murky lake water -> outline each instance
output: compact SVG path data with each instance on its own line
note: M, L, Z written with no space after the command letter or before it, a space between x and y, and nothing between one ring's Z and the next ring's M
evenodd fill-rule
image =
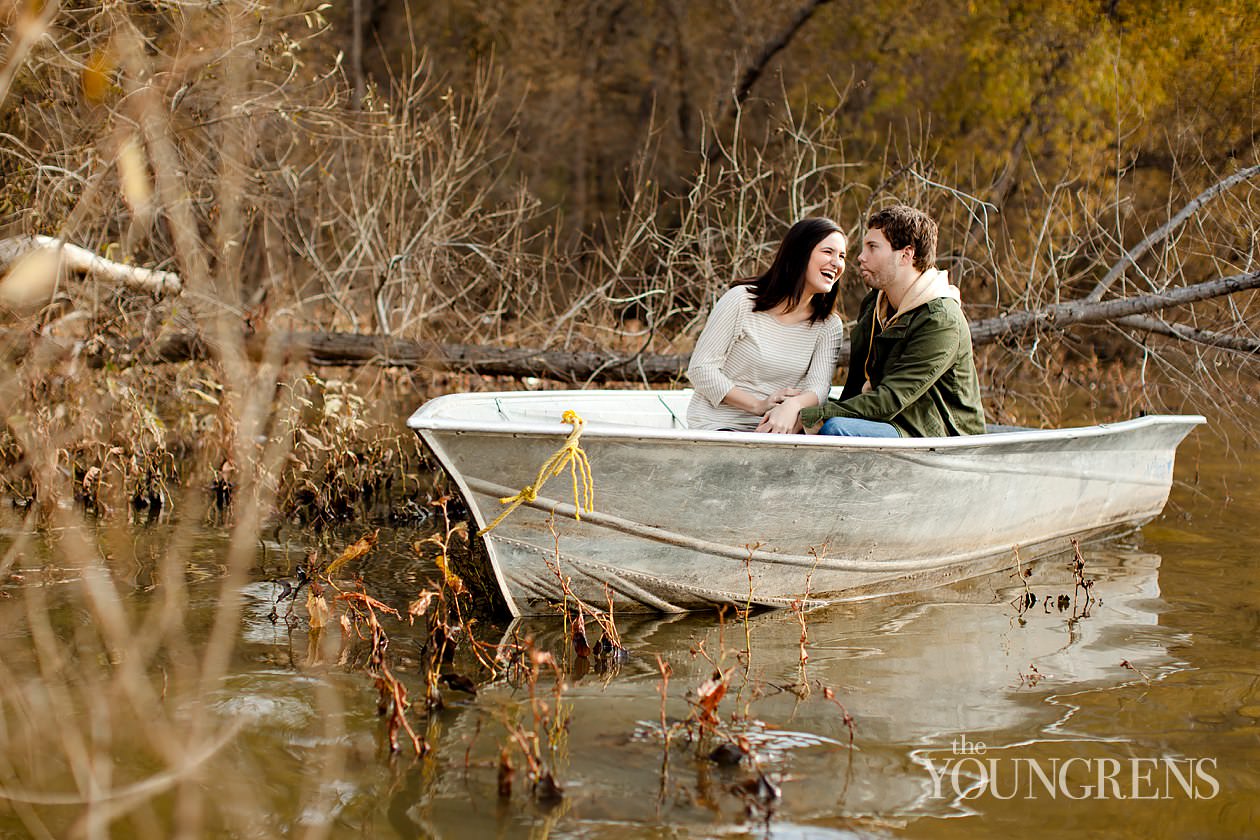
M629 655L623 661L577 667L558 619L479 628L483 641L533 639L568 669L558 706L568 722L550 738L535 722L528 684L511 678L481 686L475 696L444 688L446 708L425 719L418 701L410 718L432 748L423 758L388 752L375 689L357 648L340 664L338 645L312 644L302 609L273 621L278 578L289 575L307 547L301 533L289 532L290 553L260 552L253 580L244 586L230 676L197 704L240 731L202 763L194 781L207 796L206 834L226 836L503 837L930 837L1098 835L1121 837L1256 836L1260 831L1260 499L1252 450L1231 450L1202 428L1179 450L1178 483L1164 515L1128 542L1088 547L1084 555L1093 601L1077 588L1066 558L1039 563L1026 581L1006 573L915 596L846 605L806 614L808 662L800 663L801 624L790 611L721 622L711 614L618 621ZM3 581L0 636L7 679L29 679L27 605L32 589L48 590L53 632L69 641L88 618L71 595L75 569L41 570L28 560L25 572ZM381 544L360 566L368 592L400 611L438 571L415 563L411 545L427 530L383 530ZM676 728L715 666L730 670L729 691L717 707L723 726L750 747L756 761L723 766ZM206 640L218 598L226 535L207 528L192 539L186 624L190 658ZM533 797L519 752L511 795L501 796L499 761L507 722L539 734L562 795ZM0 836L60 836L82 830L80 805L0 802ZM160 591L153 562L170 530L157 527L132 532L135 557L111 566L130 606L141 611ZM417 665L424 629L387 618L391 661L414 701L424 693ZM182 807L163 792L150 810L115 825L116 836L164 835L165 820ZM151 761L128 752L127 733L113 732L109 752L118 777L142 777ZM0 788L30 789L32 756L13 752L0 758ZM11 744L23 710L10 701L3 708L0 737ZM47 792L83 790L82 777L40 775ZM555 681L546 675L535 686L535 697L555 710ZM668 755L662 747L662 718L678 730ZM672 668L662 705L659 658ZM12 542L18 519L8 516L0 547ZM1036 595L1036 606L1022 610L1026 588Z

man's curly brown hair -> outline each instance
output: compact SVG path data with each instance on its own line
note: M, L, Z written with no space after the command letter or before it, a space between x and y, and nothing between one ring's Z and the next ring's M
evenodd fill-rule
M914 267L922 272L935 265L938 229L937 223L923 212L906 205L897 205L879 210L870 216L867 223L868 229L880 229L895 251L914 246Z

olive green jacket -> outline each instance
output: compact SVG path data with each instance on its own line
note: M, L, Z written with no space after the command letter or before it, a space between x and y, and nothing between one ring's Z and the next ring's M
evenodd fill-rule
M890 423L905 437L929 437L984 433L985 422L978 380L973 360L970 332L959 302L947 297L933 299L895 318L882 332L875 333L876 291L871 291L862 302L856 325L851 332L851 349L847 379L839 402L830 399L823 405L802 410L801 420L808 427L830 417L854 417ZM869 375L872 388L863 394L863 385Z

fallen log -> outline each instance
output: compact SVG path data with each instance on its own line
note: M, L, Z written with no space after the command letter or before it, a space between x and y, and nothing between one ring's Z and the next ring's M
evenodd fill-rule
M439 369L489 375L544 378L574 382L583 382L597 379L659 383L683 379L689 355L629 354L620 356L598 351L566 351L413 341L394 337L341 333L294 333L286 337L286 357L300 356L315 364L360 366L365 365Z
M990 343L1006 336L1034 329L1062 329L1075 325L1124 324L1126 319L1260 287L1260 270L1178 287L1159 292L1112 299L1096 302L1084 299L1049 305L1030 311L1018 311L971 324L973 345Z
M605 352L524 349L411 340L383 335L330 332L297 332L282 334L242 336L245 353L253 359L269 358L303 362L317 366L372 366L438 370L520 378L533 377L570 382L607 381L674 382L683 378L689 356L651 354L611 355ZM45 361L54 358L77 358L91 368L122 368L140 364L158 364L208 360L217 357L212 341L197 332L169 333L156 340L97 336L88 342L0 330L0 356L15 361L33 355Z
M296 332L242 335L244 350L253 359L272 358L323 366L372 366L438 370L521 378L531 377L581 384L597 381L618 381L657 384L684 381L689 354L614 354L598 351L574 351L500 347L412 340L384 335L331 332ZM1259 270L1156 293L1096 302L1078 300L978 321L971 325L973 345L981 346L999 341L1032 341L1031 336L1049 330L1061 331L1075 325L1113 325L1188 342L1260 356L1260 342L1251 337L1209 332L1143 317L1150 313L1260 287ZM170 333L155 340L98 336L88 341L71 341L55 337L0 331L0 355L16 361L38 348L38 358L75 356L94 368L207 360L218 356L209 339L195 332ZM847 364L847 347L842 349L840 364Z

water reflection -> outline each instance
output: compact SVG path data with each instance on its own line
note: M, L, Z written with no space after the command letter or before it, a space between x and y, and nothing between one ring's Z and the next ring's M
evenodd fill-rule
M916 749L947 749L958 737L997 744L1060 736L1070 723L1072 692L1155 679L1180 667L1159 628L1158 555L1113 549L1087 554L1086 576L1094 582L1087 605L1066 561L1038 563L1031 577L998 576L896 602L882 600L832 607L806 615L808 662L799 662L801 623L790 611L753 615L747 622L692 616L641 618L618 622L630 656L571 678L561 697L570 719L555 769L566 789L564 825L606 828L627 823L708 826L743 822L766 811L752 808L738 787L755 776L754 762L718 767L683 739L676 739L667 763L662 745L659 655L672 669L664 715L670 724L694 711L684 695L701 685L716 667L734 669L729 692L718 709L730 731L748 739L758 765L783 789L772 809L777 820L832 815L869 827L951 810L953 802L930 798L931 780L920 764ZM476 700L445 715L438 763L475 769L438 776L423 792L424 809L414 825L452 829L471 820L486 830L525 820L550 818L546 808L497 814L494 767L499 745L488 722L524 705L523 687L505 682L483 688ZM557 620L521 619L506 629L505 643L527 637L575 667ZM856 720L855 748L851 751L841 703ZM1027 591L1035 595L1036 605L1025 609Z
M1172 570L1155 554L1115 544L1086 551L1084 575L1093 586L1080 588L1069 557L1039 561L1030 575L1002 574L920 594L829 607L804 615L808 660L801 663L801 624L796 614L637 616L617 619L629 655L614 660L576 659L559 619L526 619L504 626L480 625L480 637L491 644L516 644L527 638L557 659L564 677L558 694L548 668L533 690L556 725L550 733L536 721L528 683L517 676L484 683L473 693L443 688L446 707L426 719L420 707L423 624L389 623L391 664L416 704L410 718L432 749L425 757L389 753L362 639L343 644L339 632L311 633L300 605L276 600L306 549L279 542L263 547L255 581L238 590L242 605L233 670L215 691L186 701L240 727L236 740L210 763L202 784L260 836L298 835L303 827L372 836L626 836L879 836L906 832L946 836L968 820L936 819L977 812L1017 829L1029 806L1046 816L1064 803L981 803L936 793L926 762L951 755L962 738L1015 757L1192 754L1206 742L1201 732L1245 733L1229 715L1260 707L1240 678L1194 676L1229 616L1211 615L1210 603L1247 600L1237 574L1210 589L1211 563L1182 555ZM416 532L383 533L381 547L361 567L367 589L401 609L437 571L415 562ZM711 749L684 738L679 723L695 713L696 692L717 668L730 673L729 691L716 708L725 731L744 740L755 757L724 765L708 759ZM189 557L189 630L194 647L202 642L221 594L214 570L225 541L208 534ZM509 744L512 728L536 734L564 795L551 802L532 797L519 750ZM152 597L145 540L164 538L156 532L134 539L136 561L119 554L116 569L136 571L135 603ZM511 796L500 797L499 757L507 745L515 768ZM1223 708L1198 708L1206 690L1227 698ZM1169 621L1168 581L1172 580L1182 612ZM451 666L460 675L480 677L470 656ZM782 795L776 799L757 790L758 770ZM1169 748L1159 741L1178 729L1190 733ZM73 577L73 571L44 568L49 581ZM677 735L666 753L661 718ZM663 705L661 661L671 668ZM1237 649L1246 637L1223 636ZM1076 805L1096 815L1102 804ZM852 749L845 711L854 721ZM0 633L26 632L17 623Z

